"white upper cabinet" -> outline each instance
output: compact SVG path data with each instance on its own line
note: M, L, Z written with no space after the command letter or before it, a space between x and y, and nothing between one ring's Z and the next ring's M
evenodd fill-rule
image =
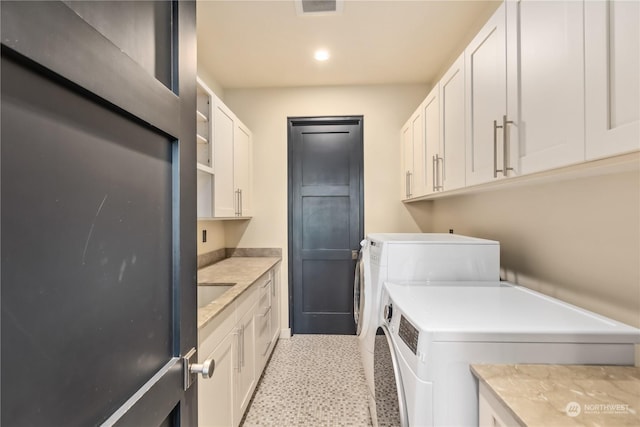
M436 181L434 185L442 190L451 190L464 187L465 183L465 80L464 53L454 63L444 75L440 81L439 87L440 109L441 118L440 123L440 155L441 161L435 171Z
M215 186L215 217L231 217L236 216L236 202L233 171L234 167L234 143L235 117L225 104L216 98L214 104L213 112L214 122L214 152Z
M252 212L251 196L252 186L252 133L234 114L219 98L214 98L213 116L214 120L214 157L215 179L215 217L227 218L251 216Z
M584 161L584 40L583 14L584 3L580 1L542 1L523 0L506 2L507 48L507 120L514 124L507 124L507 151L517 146L520 159L505 166L515 168L515 175L526 174L573 164Z
M594 0L585 2L585 47L586 127L586 158L589 160L623 153L640 149L640 1L612 1Z
M413 136L411 123L412 123L411 117L401 130L401 173L402 175L401 200L410 199L410 180L413 173Z
M253 168L252 157L252 135L250 130L240 121L236 120L234 136L234 162L233 160L234 169L233 173L236 202L236 212L238 216L248 217L252 215L252 172Z
M438 164L444 161L440 145L440 108L439 85L436 85L426 98L421 106L424 119L424 144L426 156L424 156L426 160L423 176L424 176L424 194L428 194L441 190L440 181L440 177L436 175L439 170Z
M497 127L502 125L503 118L506 114L506 50L505 27L505 5L501 4L496 11L468 46L465 51L465 73L467 93L466 112L466 186L487 182L503 174L501 167L504 163L502 144L498 148L498 137L502 142L503 136Z
M423 117L420 106L407 122L401 131L401 141L402 175L403 183L401 196L403 200L422 196L426 194L425 170L425 153L424 140Z

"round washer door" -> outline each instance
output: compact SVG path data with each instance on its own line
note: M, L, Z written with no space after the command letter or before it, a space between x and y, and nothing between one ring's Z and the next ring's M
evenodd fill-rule
M374 367L375 411L371 411L377 419L377 424L374 419L374 424L383 427L409 427L408 416L406 410L406 404L399 365L390 332L385 324L378 328L375 336L374 359Z

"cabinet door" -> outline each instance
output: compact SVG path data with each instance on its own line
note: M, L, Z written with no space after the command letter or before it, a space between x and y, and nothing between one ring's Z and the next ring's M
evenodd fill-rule
M237 120L234 136L234 140L233 153L234 153L233 162L234 190L238 192L235 196L236 198L236 210L240 216L251 216L252 214L252 151L252 135L249 129Z
M586 156L588 160L622 153L640 149L640 1L608 1L600 0L585 2L585 39L586 135Z
M233 172L234 158L233 146L234 142L235 118L232 112L222 103L215 98L213 115L214 119L213 129L214 139L215 201L215 217L231 217L235 216L234 178Z
M440 150L440 116L439 93L439 85L436 85L428 95L422 105L422 110L424 118L424 141L426 162L423 160L423 166L425 181L425 194L429 194L440 190L441 177L436 175L439 171L439 164L442 154Z
M510 163L516 174L526 174L584 161L584 52L583 29L583 1L538 1L520 0L506 3L507 7L508 73L509 79L518 78L516 83L510 83L508 96L509 110L508 119L514 121L510 147L519 146L519 164Z
M464 187L465 183L465 81L464 53L453 64L440 81L440 104L441 118L440 155L443 159L437 171L440 175L442 190L450 190Z
M413 174L411 175L410 188L411 197L419 197L426 194L426 154L424 128L424 118L421 106L413 115L411 124L412 128L413 162Z
M240 332L238 359L239 367L237 379L237 383L236 395L237 403L236 408L238 412L236 420L240 420L249 403L256 384L255 357L255 317L254 317L256 305L254 304L251 309L247 311L241 319L238 325Z
M235 426L238 421L235 400L235 378L238 364L235 352L237 337L235 332L227 335L208 357L213 359L215 363L214 375L206 380L198 379L198 426L203 427Z
M272 347L278 339L280 335L280 292L279 288L280 284L280 267L278 266L272 270L272 286L271 290L272 294L271 299L271 333Z
M506 113L506 70L505 7L504 2L496 11L468 46L465 51L466 104L466 127L467 131L466 142L466 181L468 186L494 180L498 175L496 171L503 162L502 154L503 150L496 150L497 139L502 137L502 133L494 131L494 121L499 124Z
M258 306L255 317L256 339L256 375L259 376L265 366L269 348L271 343L271 316L272 302L271 297L272 281L270 277L260 289L260 296Z
M413 174L413 147L412 124L412 119L409 120L402 129L401 134L401 168L402 176L401 199L404 200L410 198L411 175Z

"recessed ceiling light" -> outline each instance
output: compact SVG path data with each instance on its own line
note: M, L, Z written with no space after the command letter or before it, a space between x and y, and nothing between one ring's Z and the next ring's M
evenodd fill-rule
M314 58L319 61L325 61L329 59L330 55L328 51L323 49L319 49L321 50L317 50L314 54Z

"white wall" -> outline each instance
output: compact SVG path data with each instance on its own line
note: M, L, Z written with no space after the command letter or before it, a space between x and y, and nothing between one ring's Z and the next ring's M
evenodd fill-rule
M640 174L637 170L591 177L567 180L442 199L416 205L412 209L430 212L428 221L417 221L423 231L445 232L452 228L457 233L498 240L501 244L501 265L506 279L631 325L640 328Z
M225 102L252 131L254 140L254 165L253 188L254 218L249 222L229 222L225 224L225 239L228 247L281 247L284 255L282 270L284 290L288 289L287 277L288 265L286 258L288 252L287 227L287 117L299 116L348 115L364 115L364 150L365 232L405 232L418 231L418 227L400 201L400 184L399 133L402 125L427 94L430 87L423 85L396 85L392 86L370 86L324 87L277 89L225 89ZM288 324L288 296L285 292L281 303L285 309L282 315L282 325Z

